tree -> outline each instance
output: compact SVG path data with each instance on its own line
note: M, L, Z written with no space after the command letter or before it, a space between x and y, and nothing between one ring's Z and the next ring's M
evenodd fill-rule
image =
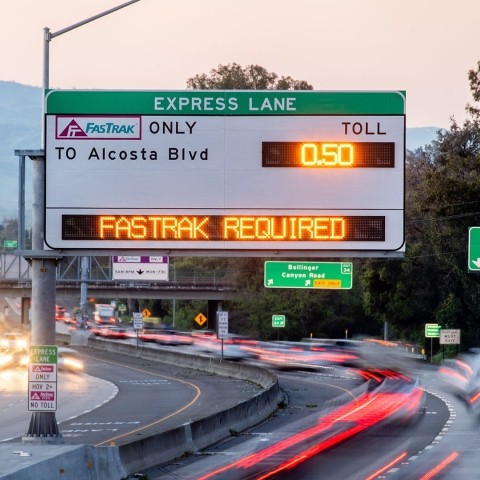
M479 345L480 335L478 328L478 300L480 293L480 284L478 276L467 273L467 235L469 226L480 225L480 111L477 105L468 105L466 109L470 116L461 127L452 118L450 131L439 131L436 140L430 145L407 156L406 169L406 235L407 251L405 260L385 263L379 267L372 262L367 267L363 278L365 287L364 302L366 311L379 320L384 319L392 323L396 332L410 339L423 337L422 331L425 323L438 323L445 328L460 328L465 346ZM477 70L468 72L474 102L480 101L480 61Z
M283 76L279 77L276 73L269 72L263 67L256 65L249 65L242 67L236 63L220 65L216 69L212 69L209 75L205 74L198 74L187 80L187 87L192 89L207 90L217 89L220 90L311 90L314 88L304 80L296 80L289 76Z

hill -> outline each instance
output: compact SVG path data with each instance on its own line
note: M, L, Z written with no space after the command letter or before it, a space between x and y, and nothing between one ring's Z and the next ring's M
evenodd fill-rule
M29 86L13 82L0 81L0 214L0 218L9 217L16 217L18 200L18 158L14 154L15 149L39 149L41 144L41 88ZM428 144L435 139L438 128L434 127L423 127L421 128L408 128L406 134L407 149L413 151ZM31 161L26 161L26 208L30 211L31 201Z

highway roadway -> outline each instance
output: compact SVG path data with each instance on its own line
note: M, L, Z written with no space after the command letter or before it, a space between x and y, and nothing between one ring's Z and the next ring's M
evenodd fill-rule
M126 357L81 346L79 350L85 362L85 374L60 373L59 407L57 413L59 428L67 443L100 445L118 445L180 425L231 405L258 392L258 388L250 383L178 368L138 358ZM417 414L408 425L393 423L367 430L296 465L294 479L357 479L361 480L386 479L454 478L459 480L480 478L476 457L480 446L477 417L445 385L433 367L425 366L416 371L429 392L423 414ZM146 471L150 480L172 480L256 478L292 479L292 470L267 476L233 476L229 473L210 477L208 472L216 471L224 465L278 442L320 423L325 414L327 404L331 409L359 396L360 378L349 369L333 368L308 372L302 371L276 372L289 402L269 419L253 429L231 437L203 452ZM26 404L26 371L17 368L0 371L0 402L1 442L17 438L26 432L30 416Z
M285 410L268 421L238 437L229 439L209 448L208 452L166 465L159 466L146 472L150 480L196 480L200 479L229 480L244 479L307 480L410 480L443 479L468 480L480 478L480 466L478 462L478 453L480 446L479 417L448 389L434 368L428 365L416 371L428 392L424 411L418 414L407 424L395 422L369 429L302 462L295 463L289 458L281 459L292 462L291 468L274 474L274 467L267 473L248 475L248 469L259 457L263 463L270 449L294 435L303 428L307 429L320 422L322 415L322 392L331 388L353 388L352 381L336 370L331 377L326 373L293 372L288 374L280 373L280 382L288 393L289 405ZM245 473L231 468L224 470L227 462L231 465L241 465ZM304 426L299 426L300 417L303 421ZM260 456L253 452L263 452Z

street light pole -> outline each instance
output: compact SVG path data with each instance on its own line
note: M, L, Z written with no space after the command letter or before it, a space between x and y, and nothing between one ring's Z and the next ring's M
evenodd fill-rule
M45 193L44 189L45 169L45 153L31 158L34 160L33 179L32 232L32 254L27 256L31 259L32 271L32 320L31 345L55 345L56 269L57 263L61 258L57 251L44 251L44 239ZM33 411L28 431L23 438L23 442L56 443L63 443L63 438L59 431L54 411ZM49 43L54 38L141 0L131 0L125 3L58 31L52 33L48 27L44 29L43 87L41 144L44 151L45 133L45 95L49 87Z

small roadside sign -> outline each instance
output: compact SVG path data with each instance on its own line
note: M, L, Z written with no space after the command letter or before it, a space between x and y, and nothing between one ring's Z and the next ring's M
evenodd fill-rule
M58 354L58 347L54 345L45 345L41 346L31 346L29 350L28 392L28 411L56 411L57 407L57 376Z
M143 316L141 312L133 312L133 326L134 330L139 330L143 328L144 320Z
M281 327L285 327L286 319L285 320L285 315L272 315L272 327L278 328Z
M202 325L207 321L207 317L201 313L199 313L195 318L196 323L200 326L204 326Z
M229 335L228 314L228 312L224 311L218 311L217 314L217 338L222 339L227 339Z
M440 338L439 343L442 344L460 344L460 329L442 329L440 332Z
M441 328L439 324L425 324L425 337L430 338L439 338L440 334Z

